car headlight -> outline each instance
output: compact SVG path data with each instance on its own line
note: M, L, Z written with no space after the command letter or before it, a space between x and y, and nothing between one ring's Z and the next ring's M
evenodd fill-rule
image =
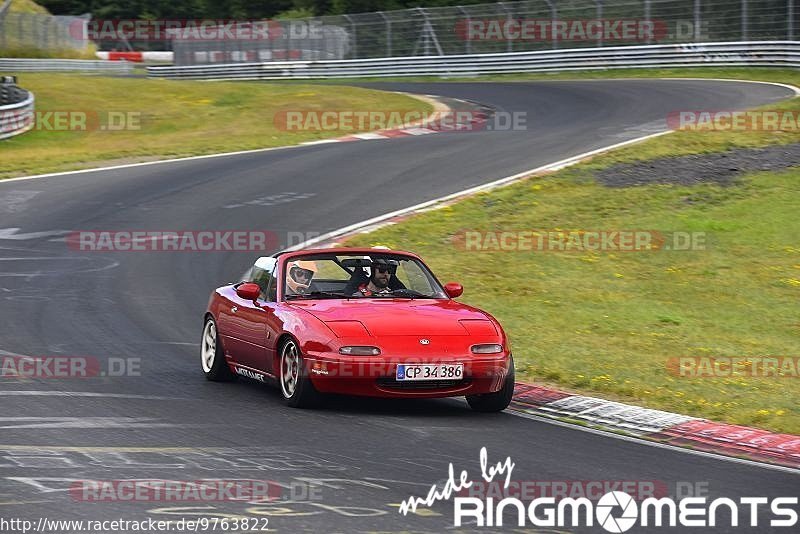
M477 344L470 347L473 354L491 354L502 353L503 349L502 345L498 344Z
M370 346L344 346L339 349L339 354L350 355L362 355L366 356L379 355L382 353L378 347Z

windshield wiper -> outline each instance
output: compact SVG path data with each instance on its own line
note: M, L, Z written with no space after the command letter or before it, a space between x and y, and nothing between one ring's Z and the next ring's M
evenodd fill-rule
M391 292L392 296L397 296L397 297L413 299L418 298L431 298L431 297L420 292L413 290L405 288L399 288L401 289L396 289Z
M284 296L288 300L292 299L307 298L318 298L322 297L327 298L348 298L343 294L324 291L311 291L313 292L302 294L294 294Z

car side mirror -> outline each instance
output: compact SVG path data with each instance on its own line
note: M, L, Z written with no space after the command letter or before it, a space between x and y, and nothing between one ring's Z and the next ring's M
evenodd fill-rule
M236 288L236 292L239 297L245 300L252 301L257 300L261 292L260 286L257 283L248 282L240 285Z
M445 284L445 290L447 294L450 298L457 298L463 294L463 286L458 283L453 282Z

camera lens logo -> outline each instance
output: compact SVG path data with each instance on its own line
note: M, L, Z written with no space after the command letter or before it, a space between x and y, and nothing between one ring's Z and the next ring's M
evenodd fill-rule
M603 495L596 505L595 510L598 523L608 532L617 533L622 533L628 530L637 522L638 516L638 510L635 502L631 496L625 492L613 491ZM617 517L612 516L612 511L618 507L622 510L622 514Z

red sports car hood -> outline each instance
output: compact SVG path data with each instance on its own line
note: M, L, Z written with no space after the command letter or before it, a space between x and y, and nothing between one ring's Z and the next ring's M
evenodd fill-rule
M476 309L452 300L419 299L413 300L401 300L400 299L366 299L295 301L291 304L310 313L330 326L343 321L360 321L372 336L406 336L410 335L441 336L463 336L479 333L496 333L495 329L488 316Z

